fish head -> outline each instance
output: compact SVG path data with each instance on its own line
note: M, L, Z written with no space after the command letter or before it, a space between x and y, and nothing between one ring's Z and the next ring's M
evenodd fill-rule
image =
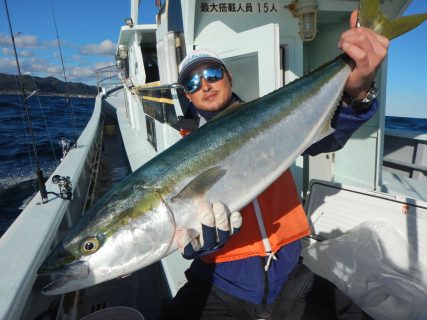
M151 264L158 261L169 253L175 232L175 224L173 216L168 206L156 192L145 192L141 199L133 204L129 205L130 200L123 204L118 201L101 206L96 206L88 212L82 218L56 246L44 261L39 269L39 275L51 275L55 280L43 289L43 293L49 295L60 294L85 288L108 280L122 277Z

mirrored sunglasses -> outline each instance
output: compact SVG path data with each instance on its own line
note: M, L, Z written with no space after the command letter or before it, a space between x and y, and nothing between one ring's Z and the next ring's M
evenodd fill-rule
M196 92L201 88L202 78L204 78L207 82L212 83L216 82L223 79L224 75L224 71L222 66L218 66L214 67L211 66L195 74L190 75L182 82L185 88L188 93L192 94Z

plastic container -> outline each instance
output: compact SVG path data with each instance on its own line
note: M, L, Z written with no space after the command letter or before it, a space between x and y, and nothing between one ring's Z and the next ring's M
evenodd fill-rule
M111 307L109 308L103 309L87 315L80 319L83 320L103 320L107 319L116 320L144 320L143 316L140 312L135 309L128 307Z

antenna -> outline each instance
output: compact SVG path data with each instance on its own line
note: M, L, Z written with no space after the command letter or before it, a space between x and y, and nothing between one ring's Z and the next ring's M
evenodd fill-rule
M31 120L29 114L29 110L28 99L31 95L28 98L26 95L24 83L21 71L18 57L14 38L12 28L9 12L6 0L4 0L5 7L11 36L18 72L19 78L21 83L21 87L23 95L26 114L29 130L32 139L32 143L33 151L35 156L36 164L36 172L38 183L39 189L42 199L42 203L47 203L48 201L47 193L44 179L42 170L40 169L39 160L35 143L34 135L32 129Z

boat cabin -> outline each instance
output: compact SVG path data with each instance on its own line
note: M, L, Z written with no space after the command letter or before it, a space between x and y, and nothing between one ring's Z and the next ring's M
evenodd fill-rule
M121 66L124 83L128 84L127 96L130 125L138 131L142 138L151 141L154 151L159 152L181 138L179 120L184 117L188 102L182 89L177 85L178 65L190 50L206 48L215 51L224 61L233 78L233 91L246 102L266 94L288 83L340 54L337 44L340 34L348 28L350 12L358 8L358 1L340 0L266 1L246 1L238 0L226 3L219 1L161 1L156 25L138 25L137 3L133 4L130 23L122 28L118 42L117 65ZM389 172L396 169L396 162L389 153L393 151L386 147L386 172L383 169L383 147L385 139L392 143L399 138L384 135L384 128L387 63L385 61L376 79L380 92L378 99L381 105L380 112L351 138L344 149L338 152L297 160L292 169L301 194L306 195L310 179L321 179L375 190L394 189L401 191L393 176ZM425 151L425 144L421 138L407 155L402 167L397 169L408 177L417 176L417 180L425 180L426 160L421 158ZM401 16L412 1L384 1L381 9L390 17ZM427 193L421 192L423 200L427 200ZM408 190L410 196L417 196Z

